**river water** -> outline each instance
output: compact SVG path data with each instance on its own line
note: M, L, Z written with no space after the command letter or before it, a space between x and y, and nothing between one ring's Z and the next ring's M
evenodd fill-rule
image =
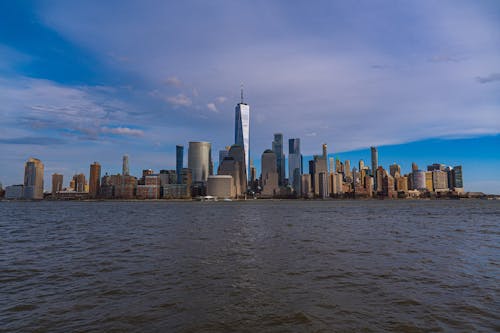
M43 332L321 332L500 332L500 201L467 200L459 201L375 201L290 201L202 202L0 202L0 331Z

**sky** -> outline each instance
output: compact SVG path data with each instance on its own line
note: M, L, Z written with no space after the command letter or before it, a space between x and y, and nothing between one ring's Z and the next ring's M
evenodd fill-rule
M45 166L45 187L50 189L50 175L55 172L62 173L67 184L74 173L89 173L89 165L94 161L100 162L105 173L120 173L122 154L129 154L132 174L140 175L142 169L175 169L175 144L183 144L187 149L188 141L208 141L212 143L213 160L217 160L219 150L234 142L234 106L239 102L241 83L251 111L251 154L257 165L263 151L271 146L274 133L283 133L285 138L301 138L302 152L307 156L321 153L321 143L327 143L332 156L350 160L353 166L362 158L369 164L369 146L379 146L379 159L384 168L397 161L407 173L413 160L423 169L429 164L463 165L465 190L500 194L500 1L459 1L384 1L380 0L336 1L245 1L239 0L189 1L24 1L0 1L0 181L4 186L23 182L24 162L31 156L41 159Z

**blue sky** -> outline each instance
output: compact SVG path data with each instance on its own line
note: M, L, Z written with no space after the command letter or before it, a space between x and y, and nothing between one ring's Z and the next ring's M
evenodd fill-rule
M246 99L251 107L251 142L254 160L270 145L275 132L282 132L286 138L301 137L304 156L319 153L323 142L328 143L331 153L344 159L369 161L369 145L379 146L380 162L387 167L396 160L407 173L412 160L423 166L436 162L454 165L463 163L466 190L500 193L500 42L500 2L493 1L226 1L5 1L0 3L0 180L5 185L23 182L23 163L32 155L45 163L47 188L51 172L64 173L66 183L74 172L88 172L90 163L98 160L109 173L119 172L123 153L130 154L131 170L173 168L175 164L175 145L201 140L212 141L214 154L233 140L234 105L239 101L239 85L244 82Z

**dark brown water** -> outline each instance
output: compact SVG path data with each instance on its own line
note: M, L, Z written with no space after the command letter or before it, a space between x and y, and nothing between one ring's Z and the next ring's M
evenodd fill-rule
M332 201L318 202L290 201L228 203L116 202L79 202L0 203L0 331L73 332L101 331L164 332L377 332L489 332L500 331L500 201Z

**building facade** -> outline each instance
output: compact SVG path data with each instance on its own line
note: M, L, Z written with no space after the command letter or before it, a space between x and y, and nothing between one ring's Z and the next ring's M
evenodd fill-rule
M29 199L43 199L44 183L44 166L42 162L38 159L34 158L30 158L25 164L24 185L24 198Z
M188 167L192 172L192 182L201 182L206 183L207 179L210 174L211 156L211 144L208 142L189 142L188 155Z

